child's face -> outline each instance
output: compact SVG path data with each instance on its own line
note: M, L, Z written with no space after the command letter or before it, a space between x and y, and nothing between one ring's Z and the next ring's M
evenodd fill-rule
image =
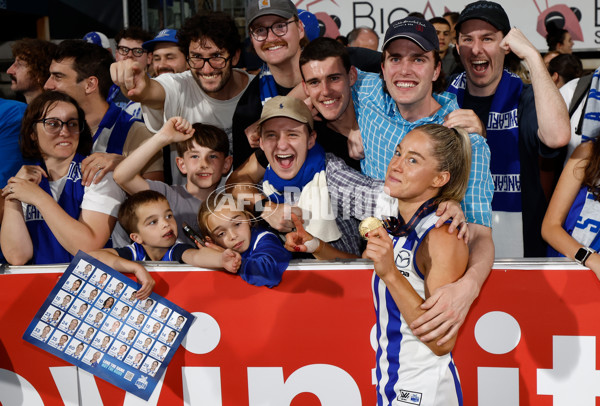
M137 228L137 232L131 233L131 239L137 243L145 245L151 248L169 248L176 242L177 236L177 225L168 202L164 199L156 202L151 202L144 204L137 208L136 214L138 218Z
M188 192L190 186L203 190L207 189L211 191L219 184L222 176L228 173L232 163L232 159L230 156L226 157L223 153L199 145L193 140L193 147L185 152L182 157L177 157L177 164L181 172L187 176L188 185Z
M207 226L210 231L211 237L217 244L225 248L230 248L239 253L245 252L249 247L251 239L251 234L250 223L246 214L240 211L232 211L226 208L224 208L219 211L208 216L207 221Z

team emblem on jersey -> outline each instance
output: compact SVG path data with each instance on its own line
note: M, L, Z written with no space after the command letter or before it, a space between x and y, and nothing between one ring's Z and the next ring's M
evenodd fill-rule
M395 259L396 266L399 268L406 268L410 266L411 262L411 251L402 249L398 251L398 252Z
M420 405L421 403L422 394L418 392L413 392L404 390L400 390L400 392L397 398L399 402L404 403L412 405Z

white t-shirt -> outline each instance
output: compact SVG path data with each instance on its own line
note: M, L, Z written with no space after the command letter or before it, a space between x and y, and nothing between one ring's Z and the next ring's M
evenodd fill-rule
M81 209L103 213L117 218L119 206L125 199L125 193L113 180L112 172L110 172L97 184L93 184L84 188L85 192L81 206ZM57 180L49 182L50 190L55 201L58 201L66 182L67 176ZM28 204L23 203L24 214Z
M152 109L142 104L143 117L147 127L154 132L158 132L165 122L171 117L180 116L192 123L210 124L223 129L228 134L230 145L230 153L232 153L232 119L238 102L247 86L234 97L227 100L218 100L207 95L196 82L190 71L186 71L178 74L163 74L154 79L163 86L165 93L165 102L162 110ZM176 152L173 145L171 151L171 166L174 185L185 185L185 179L178 169L175 163ZM248 85L254 76L242 70L233 69L248 76Z

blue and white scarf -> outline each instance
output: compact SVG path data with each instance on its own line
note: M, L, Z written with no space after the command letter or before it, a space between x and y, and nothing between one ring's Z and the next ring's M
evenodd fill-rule
M273 77L271 72L266 63L263 64L259 73L259 81L260 97L262 105L267 101L272 98L279 95L277 89L275 80Z
M94 152L102 152L113 153L122 155L125 142L131 127L135 121L139 121L119 107L115 103L110 103L109 107L93 137L94 148L93 149ZM98 149L96 144L102 134L108 134L109 138L107 145L106 150L102 151Z
M33 253L32 264L69 263L74 257L66 250L60 244L36 207L32 205L27 205L25 212L25 221L33 246ZM85 188L81 182L81 161L85 158L77 153L70 165L63 190L57 201L60 207L70 216L75 219L79 219ZM47 194L52 195L49 182L46 177L43 177L39 185ZM46 169L44 163L38 163L45 171Z
M585 111L581 114L584 114L582 128L581 142L584 142L588 140L597 138L600 134L600 67L593 73L587 100L585 106Z
M325 152L319 144L315 144L308 152L304 163L294 178L287 180L280 178L271 167L271 164L267 166L263 180L263 191L272 202L294 204L303 209L303 218L305 222L305 229L314 236L326 242L334 241L340 238L341 234L335 220L337 216L333 213L327 185L326 174L326 157ZM299 192L299 196L293 194Z

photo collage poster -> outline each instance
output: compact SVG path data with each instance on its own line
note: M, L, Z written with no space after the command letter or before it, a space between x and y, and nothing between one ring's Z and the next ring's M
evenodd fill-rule
M90 256L80 251L69 265L28 327L23 337L27 341L147 401L190 327L195 316L155 293L145 300L136 300L135 294L141 285Z

